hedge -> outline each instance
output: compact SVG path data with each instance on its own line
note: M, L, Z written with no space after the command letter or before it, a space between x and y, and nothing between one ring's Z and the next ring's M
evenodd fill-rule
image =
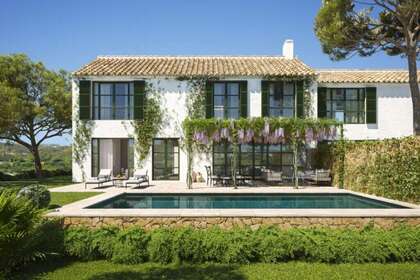
M22 171L16 175L12 175L4 173L0 171L0 181L13 181L36 178L36 176L35 171L31 170L25 170L27 171ZM64 169L56 169L52 170L43 170L42 173L42 177L45 178L60 176L67 176L72 174L72 170Z
M118 263L136 264L148 261L162 263L177 263L181 262L196 263L214 262L219 263L253 263L257 262L274 263L289 261L303 261L333 263L402 262L410 261L415 262L420 261L420 227L399 227L387 230L370 227L360 230L322 228L314 229L292 229L284 230L273 227L267 227L254 230L247 228L237 228L229 230L223 230L217 227L206 229L180 228L161 228L146 232L142 228L136 227L125 229L110 228L90 229L82 227L75 227L65 230L65 252L69 256L85 260L106 259Z
M399 139L394 139L375 141L345 141L340 144L332 144L332 152L322 148L321 155L317 155L319 159L323 155L325 165L331 166L322 166L333 170L334 177L334 185L339 187L340 173L340 167L342 167L342 162L340 159L340 153L344 153L344 160L343 184L345 189L372 194L409 202L420 203L420 137L407 137Z

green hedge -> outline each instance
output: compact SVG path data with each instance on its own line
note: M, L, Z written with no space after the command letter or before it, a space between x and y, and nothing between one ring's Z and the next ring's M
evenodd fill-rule
M134 227L122 230L114 228L88 229L80 227L67 229L65 233L65 250L67 255L85 260L106 259L118 263L136 264L149 261L161 263L177 263L181 262L198 263L210 262L221 263L252 263L256 262L273 263L298 260L303 261L334 263L403 262L409 261L416 262L420 261L420 228L408 227L400 227L389 230L378 229L370 227L362 230L324 229L295 229L283 230L272 227L262 228L254 231L246 228L238 228L230 230L223 230L216 227L202 230L189 228L161 228L146 232L140 228Z
M340 178L340 167L342 163L340 160L340 152L344 150L344 171L343 178L344 188L352 190L382 196L394 199L412 202L416 203L420 203L420 137L406 137L406 138L375 141L347 141L343 142L341 148L339 144L333 146L332 152L323 152L326 162L331 162L334 178L334 184L338 187Z

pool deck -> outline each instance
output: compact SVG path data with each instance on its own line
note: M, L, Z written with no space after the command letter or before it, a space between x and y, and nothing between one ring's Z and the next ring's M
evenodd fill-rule
M215 187L207 186L203 183L195 183L192 189L186 188L185 182L163 181L152 182L150 187L142 188L138 189L109 187L99 188L93 188L90 185L85 191L84 184L75 184L57 188L49 189L53 192L105 192L102 194L66 205L54 212L49 213L48 216L53 217L371 217L420 218L420 206L408 203L341 189L333 187L301 187L298 189L288 186L241 186L236 189L232 187ZM194 193L214 193L237 194L245 193L250 194L279 193L294 193L298 194L307 193L319 193L328 194L347 193L394 204L410 208L402 209L286 209L84 209L86 207L126 192L133 193L177 193L181 194Z

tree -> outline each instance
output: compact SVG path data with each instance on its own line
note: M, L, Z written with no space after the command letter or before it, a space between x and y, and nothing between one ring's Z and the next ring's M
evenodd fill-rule
M339 60L349 58L356 54L363 56L369 56L382 50L389 55L399 55L407 58L408 64L409 82L412 99L413 109L414 133L420 136L420 94L417 74L417 60L420 49L420 0L324 0L323 5L317 15L315 22L315 32L321 43L323 51L329 55L332 60Z
M16 54L17 55L0 56L0 140L5 140L14 142L24 146L29 150L33 157L34 161L35 173L37 177L42 176L42 165L39 150L39 145L46 140L70 132L71 126L71 86L69 74L62 70L58 72L47 70L42 63L31 61L26 55Z

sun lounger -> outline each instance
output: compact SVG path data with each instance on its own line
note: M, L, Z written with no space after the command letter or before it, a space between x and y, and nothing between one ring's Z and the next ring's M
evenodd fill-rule
M147 183L147 186L149 186L149 178L147 169L145 174L140 170L135 170L133 176L128 179L128 180L124 182L125 187L127 187L130 185L135 186L133 187L138 187L143 183Z
M97 177L94 177L90 178L86 181L85 182L85 190L87 187L87 185L92 184L97 185L97 187L102 187L103 184L108 182L112 181L112 177L111 179L112 174L112 170L110 169L101 169Z

